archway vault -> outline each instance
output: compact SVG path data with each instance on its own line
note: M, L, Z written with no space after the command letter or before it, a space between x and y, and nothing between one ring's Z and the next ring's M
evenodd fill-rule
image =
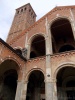
M59 53L59 51L60 47L65 45L65 44L69 45L69 40L70 42L70 46L74 46L75 42L74 41L74 37L73 33L74 35L72 25L69 19L64 17L63 19L63 17L59 18L61 17L57 18L53 21L52 22L50 27L52 38L52 48L53 46L52 50L53 48L53 53ZM73 50L75 49L75 47L71 48L69 48L66 46L64 50L61 50L61 52L65 52L63 51L70 50L68 51Z
M34 68L30 70L29 70L25 76L24 81L27 82L28 82L28 80L32 72L37 70L38 71L42 72L42 73L44 76L44 81L45 79L45 72L40 68Z
M69 64L67 64L65 65L60 68L58 68L59 70L55 73L57 73L56 76L57 84L57 88L58 100L62 99L69 100L74 100L75 96L75 65L71 64L67 65Z
M30 58L36 58L34 57L44 56L46 53L46 48L45 44L46 44L45 40L45 36L41 34L36 34L32 36L29 40L30 43L29 44L30 49L28 50L30 55Z
M27 95L26 100L34 100L45 99L45 88L44 77L44 73L43 75L42 71L36 69L36 70L31 71L28 77L28 82L27 91Z
M20 68L17 62L11 59L7 59L3 61L0 65L0 94L1 92L0 99L4 100L2 99L7 100L9 99L14 100L15 98L16 90L17 86L18 74L18 73L20 69Z

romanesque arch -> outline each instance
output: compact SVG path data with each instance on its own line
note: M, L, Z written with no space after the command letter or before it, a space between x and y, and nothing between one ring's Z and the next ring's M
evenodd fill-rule
M4 60L0 65L0 100L15 100L16 89L17 87L17 83L19 68L20 68L16 61L15 61L11 59L6 59L8 60Z
M27 95L26 100L45 100L45 87L44 78L44 74L39 70L33 70L29 75L28 82L27 91Z
M67 18L58 18L56 19L52 22L52 23L50 28L52 37L52 45L53 53L59 53L61 47L65 45L68 45L73 46L74 50L75 48L74 44L75 46L74 39L73 30L70 20ZM65 46L65 50L67 50L67 46ZM62 52L65 52L63 49ZM70 51L70 50L69 49L69 51Z
M39 57L40 56L44 56L46 53L45 41L45 37L41 34L37 34L33 36L32 36L30 40L30 58Z
M70 65L68 66L69 65L62 67L57 71L56 80L57 78L57 90L58 100L62 100L60 99L65 100L74 100L75 96L75 67Z

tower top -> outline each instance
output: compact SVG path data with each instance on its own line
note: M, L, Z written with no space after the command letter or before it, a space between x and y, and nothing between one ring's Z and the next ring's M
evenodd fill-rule
M16 9L16 14L20 14L20 13L25 11L25 9L26 11L28 7L30 9L28 10L32 13L33 11L35 18L37 16L30 3L28 3Z
M36 22L36 14L31 5L30 4L30 3L27 4L22 6L16 9L16 12L11 26L7 40L8 43L10 43L10 41L11 41L20 34L22 33L22 31L26 29Z

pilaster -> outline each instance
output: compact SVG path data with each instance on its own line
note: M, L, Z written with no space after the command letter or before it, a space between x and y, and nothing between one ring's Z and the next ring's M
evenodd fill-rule
M22 82L21 81L17 81L17 88L16 93L15 100L22 100L20 99L21 97L21 90L23 86Z
M23 82L23 85L21 93L21 100L26 100L27 90L27 86L28 82Z
M71 23L72 27L71 25L72 29L74 38L75 40L75 20L72 9L70 9L71 18L73 19L71 19L72 21L71 20L72 24Z
M45 83L45 88L46 96L46 100L57 100L57 95L56 82L54 80L50 79L51 80L46 80Z

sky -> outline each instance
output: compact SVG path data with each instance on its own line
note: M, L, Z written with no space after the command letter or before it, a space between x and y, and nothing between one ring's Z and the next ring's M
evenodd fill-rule
M55 7L58 6L62 6L75 5L75 0L0 0L0 38L3 38L1 39L6 40L8 33L12 23L13 17L14 19L15 10L16 8L20 8L19 7L28 3L30 3L37 15L37 20L41 18L42 17L51 10Z

